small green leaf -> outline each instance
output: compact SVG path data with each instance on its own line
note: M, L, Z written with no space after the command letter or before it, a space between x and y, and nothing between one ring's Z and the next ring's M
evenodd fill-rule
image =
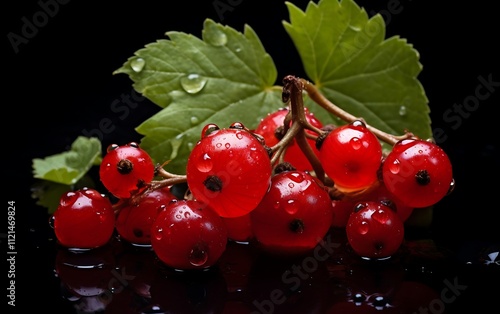
M57 183L68 185L76 184L88 171L93 165L100 164L101 156L101 142L96 138L89 138L80 136L73 142L70 150L62 153L46 157L44 159L36 158L32 160L33 173L35 178L51 181Z
M210 122L224 128L237 121L253 129L264 115L283 105L281 98L281 88L273 85L277 78L277 71L272 59L266 52L252 28L246 25L242 33L206 18L201 39L189 34L174 31L165 33L170 39L159 40L140 49L118 69L114 73L123 73L129 75L133 83L134 88L163 109L155 115L141 124L135 129L145 137L141 141L141 147L149 153L155 162L162 163L169 160L167 166L171 172L184 173L187 158L192 148L200 138L202 128Z
M402 134L407 130L422 138L430 138L432 134L430 123L428 101L423 88L417 78L422 69L418 53L407 41L396 36L385 39L385 22L380 14L369 18L365 10L357 5L353 0L320 0L317 4L310 2L304 12L290 2L285 3L289 10L290 22L283 21L284 27L292 39L301 57L306 73L311 81L317 86L327 99L355 116L364 118L371 125L383 131L397 135ZM313 105L310 109L324 121L324 110Z

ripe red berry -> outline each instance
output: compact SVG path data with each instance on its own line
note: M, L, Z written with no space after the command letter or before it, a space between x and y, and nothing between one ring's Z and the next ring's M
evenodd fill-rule
M452 165L447 155L442 148L432 142L418 139L405 139L395 144L383 163L382 173L384 183L388 190L408 206L419 208L430 206L438 202L449 192L453 182Z
M170 191L169 187L164 187L166 188L157 189L147 193L141 197L137 203L130 203L121 208L117 216L115 228L118 234L121 238L130 243L136 245L141 245L149 246L151 243L151 227L153 223L160 211L164 210L171 200L177 199Z
M382 203L377 201L358 202L355 209L351 214L346 225L346 233L349 244L355 253L362 257L367 258L381 259L390 257L397 252L403 241L404 237L404 227L403 223L395 211Z
M215 264L226 249L227 239L227 231L221 217L209 207L194 200L181 200L170 202L168 206L164 210L159 213L152 226L151 233L151 242L152 248L158 257L165 265L178 270L198 269L211 267Z
M137 143L132 142L125 145L120 146L113 144L108 147L107 152L100 165L99 174L101 181L111 194L119 198L128 198L136 191L152 180L154 176L155 167L151 158L147 152L140 148Z
M261 244L264 249L274 253L295 254L300 254L313 249L326 234L331 226L332 214L332 204L327 190L309 172L299 171L283 171L273 176L270 188L258 206L250 213L252 226L255 239Z
M222 129L212 127L195 146L188 157L186 172L188 187L195 199L208 205L222 217L236 217L244 215L253 210L263 197L269 186L272 169L268 152L259 140L251 133L243 128L240 123L234 123L230 128Z
M54 230L58 243L65 247L75 249L90 249L100 247L106 244L111 238L114 230L115 222L115 217L113 208L110 200L94 189L87 188L83 188L79 190L67 192L61 196L59 204L51 219L50 223Z
M357 120L351 123L333 129L320 143L320 153L319 158L326 174L333 180L337 188L344 190L360 190L368 187L378 180L377 173L382 161L382 146L378 139L366 126L362 121Z
M334 211L332 226L337 227L345 227L350 215L354 210L357 203L361 202L372 201L383 202L387 204L391 203L391 206L396 212L402 221L405 222L413 212L414 208L405 204L397 197L388 191L383 182L378 182L376 185L360 194L354 196L332 201L333 207L333 213Z
M290 109L282 107L262 118L258 125L253 132L260 135L264 138L266 146L273 146L279 142L279 138L276 133L277 129L283 126L284 120ZM292 140L284 153L283 160L290 163L298 170L309 171L313 170L312 166L307 158L298 145L295 140ZM308 122L319 129L323 127L322 123L317 117L305 107L305 116ZM316 155L319 156L319 152L315 144L315 140L309 137L307 140L311 148ZM317 135L309 129L304 132L314 135Z
M228 233L228 239L232 241L244 243L248 243L249 241L253 239L253 233L252 229L250 213L241 216L235 217L222 217Z

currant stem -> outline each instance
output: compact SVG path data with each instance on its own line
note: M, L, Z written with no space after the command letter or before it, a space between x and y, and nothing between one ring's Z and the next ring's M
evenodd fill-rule
M173 185L187 182L187 176L183 175L173 174L169 172L158 166L155 170L159 176L163 177L165 179L157 180L153 180L137 193L133 195L128 199L123 202L116 203L113 207L116 215L123 207L129 204L137 204L143 196L147 194L152 191Z
M297 128L295 139L298 145L309 161L316 175L321 181L325 182L325 176L323 168L318 158L312 149L307 140L305 129L309 129L319 134L323 132L310 124L305 115L305 111L302 94L304 87L304 82L301 80L291 75L289 75L284 78L283 96L283 101L286 102L290 101L291 120L294 122L291 125L291 129L295 127ZM285 128L289 123L285 122ZM285 138L288 134L288 131L285 136Z
M349 123L350 123L356 120L362 120L366 125L369 130L373 133L381 140L388 144L393 145L400 140L410 138L415 136L411 132L407 132L400 136L389 134L380 130L369 125L361 118L355 116L343 110L339 107L330 101L319 91L315 85L308 81L304 79L298 79L301 81L305 91L307 92L309 97L316 103L332 114Z

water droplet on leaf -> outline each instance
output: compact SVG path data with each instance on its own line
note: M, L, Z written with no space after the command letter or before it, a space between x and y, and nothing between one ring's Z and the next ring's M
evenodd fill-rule
M180 82L182 87L187 93L191 94L195 94L201 91L205 86L207 82L207 78L202 76L198 74L188 74L188 75L181 77Z
M135 59L130 62L130 67L131 65L132 70L138 73L142 71L146 63L144 59L139 57Z

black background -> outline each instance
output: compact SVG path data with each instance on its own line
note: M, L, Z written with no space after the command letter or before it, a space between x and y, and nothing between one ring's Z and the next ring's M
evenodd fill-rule
M3 32L3 72L3 129L2 172L7 173L3 186L4 207L9 199L16 201L17 263L17 304L27 306L40 295L37 308L58 307L57 285L49 279L51 274L47 266L50 256L44 251L47 223L44 209L34 205L29 189L32 183L32 158L41 158L67 150L73 141L86 130L98 129L102 119L111 119L116 129L103 137L103 146L141 139L133 129L159 109L146 99L123 120L111 108L111 103L122 96L131 94L132 83L126 75L111 75L135 52L146 44L164 38L165 31L176 30L200 36L203 20L208 17L241 31L245 23L253 27L266 49L273 58L279 72L278 80L288 74L304 76L300 60L281 23L289 17L283 1L221 1L233 4L233 10L218 14L211 1L133 1L127 2L61 1L52 17L48 18L27 43L19 44L17 53L9 41L9 33L21 34L26 20L32 20L42 10L41 1L9 1L2 8ZM474 249L477 243L499 243L498 184L500 155L497 117L494 110L499 100L500 79L498 38L499 22L493 2L483 1L443 4L430 1L356 1L371 15L378 11L386 17L387 37L397 35L407 39L420 53L423 69L419 77L428 97L433 129L442 129L447 137L441 144L452 160L456 182L455 192L437 205L434 211L433 235L438 243L444 243L460 257ZM479 77L496 82L474 108L466 109L459 125L446 119L444 114L457 105L473 98L480 83ZM490 298L495 294L478 295L477 302L495 304ZM308 1L290 1L304 10ZM492 286L498 285L498 279L490 278ZM399 3L397 14L391 6Z

